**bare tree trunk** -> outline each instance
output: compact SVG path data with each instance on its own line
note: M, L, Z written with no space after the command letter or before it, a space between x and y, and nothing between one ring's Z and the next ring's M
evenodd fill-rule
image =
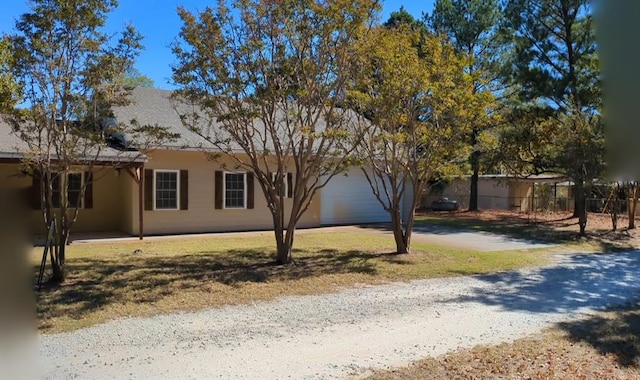
M578 216L578 220L580 232L579 231L580 236L584 236L586 231L587 219L587 215L585 193L585 188L582 180L576 180L575 189L575 212Z
M58 284L64 282L66 278L66 267L65 263L66 257L66 247L68 243L68 239L69 233L64 231L58 231L55 245L51 251L51 255L52 277L50 278L50 282Z
M284 239L279 240L277 245L277 249L276 262L281 265L288 264L292 263L292 250L294 234L295 229L288 228L284 233Z
M633 185L629 188L628 207L628 219L629 217L628 225L628 229L635 229L635 213L637 202L637 185Z
M479 165L476 157L475 161L476 162L472 161L473 173L471 177L470 189L470 193L469 206L468 211L478 211L478 192L479 170ZM476 155L476 152L474 152L473 155Z
M617 230L618 215L619 209L619 204L618 199L612 199L611 202L612 203L610 207L611 207L610 211L611 215L612 225L612 230L615 231Z
M480 152L475 149L471 154L470 160L473 172L471 177L470 186L470 194L468 211L478 211L478 192L479 170L479 158ZM479 132L477 128L474 128L472 138L472 144L474 148L477 143L477 138Z
M287 244L288 238L288 233L285 233L284 227L282 223L282 219L278 213L273 213L274 228L274 232L276 241L276 264L287 264L291 263L292 256L291 253L291 244Z
M396 254L409 254L409 247L406 234L404 230L399 208L394 207L392 211L392 228L396 245Z
M574 209L572 217L578 217L580 216L579 209L580 209L579 204L580 203L578 194L579 190L579 188L577 184L574 184L573 188L574 196Z

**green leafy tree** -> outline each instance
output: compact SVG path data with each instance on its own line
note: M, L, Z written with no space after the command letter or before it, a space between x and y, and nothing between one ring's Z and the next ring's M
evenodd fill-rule
M504 160L537 173L553 171L566 174L574 180L575 216L579 216L580 232L584 234L587 221L585 200L591 180L602 175L604 158L603 124L600 119L601 101L598 57L590 2L586 0L509 0L506 6L506 25L513 37L513 58L511 74L512 83L518 88L518 98L513 111L509 116L510 122L502 142L506 148L500 150L506 154L516 141L522 144L516 151L525 152L528 159L520 163L513 163L514 156L506 156ZM544 144L533 144L529 141L546 141ZM553 133L540 137L540 133Z
M245 169L259 185L265 197L272 217L277 248L277 264L291 263L295 229L301 217L309 208L314 196L333 176L342 171L349 162L349 153L353 148L353 114L341 108L353 68L354 55L351 47L361 29L368 25L377 11L377 2L370 0L318 0L303 2L295 0L273 1L259 0L219 1L215 9L209 8L195 15L180 7L178 12L184 24L180 33L181 41L172 46L178 60L173 69L173 79L179 87L178 98L198 107L199 112L182 114L185 125L211 142L222 153L215 157L224 165L225 160L233 160L235 167ZM216 128L207 129L206 119L216 122ZM292 190L291 200L285 196L284 188ZM295 174L287 187L288 173Z
M413 30L416 31L426 32L426 25L422 21L417 19L403 7L401 6L399 10L391 12L389 18L383 25L387 28L391 28L391 29L400 27L407 26Z
M349 103L367 122L358 124L362 129L363 139L356 149L362 161L366 162L363 171L377 199L391 217L397 253L409 253L414 220L414 212L429 183L436 175L445 176L457 173L468 152L464 137L470 130L470 115L482 111L488 98L482 94L473 94L471 77L463 70L468 63L466 56L457 54L454 49L447 41L432 35L425 35L404 25L392 29L378 28L364 36L358 42L358 55L360 61L356 78L357 87L350 92ZM409 202L408 214L403 217L403 202Z
M154 88L154 81L149 77L141 73L138 69L134 67L129 67L126 71L122 77L124 87L129 88L141 87L145 87Z
M17 20L14 33L8 37L13 55L12 74L23 90L23 96L28 108L12 115L11 120L18 134L28 147L24 153L24 164L39 181L40 194L44 223L48 227L56 221L55 244L50 251L53 282L63 282L66 276L65 253L69 235L78 216L78 210L83 202L86 187L96 178L93 174L86 176L75 196L69 191L71 179L79 172L93 173L102 151L107 147L100 122L111 116L110 106L128 104L128 93L119 79L131 67L141 48L141 37L132 26L126 26L113 44L108 35L101 32L107 16L118 4L113 0L32 0L30 10ZM154 130L137 127L126 131L134 136Z
M5 36L0 39L0 113L10 112L20 100L21 96L20 88L11 70L14 60L11 50L10 42Z
M434 32L443 34L449 37L458 52L466 54L470 58L468 65L465 69L473 79L473 93L490 93L502 96L506 92L500 71L500 59L504 52L501 39L499 26L502 15L502 9L498 0L437 0L434 5L433 13L427 17L428 22ZM474 116L473 125L469 141L473 149L469 157L472 173L470 184L469 211L478 211L478 181L481 168L482 151L488 147L483 147L482 141L494 141L480 134L490 133L490 128L495 124L496 104L492 104L485 112L481 112Z

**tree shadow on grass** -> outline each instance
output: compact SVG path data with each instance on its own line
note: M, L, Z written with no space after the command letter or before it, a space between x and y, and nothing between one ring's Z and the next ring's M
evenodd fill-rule
M350 251L324 250L313 254L298 252L292 265L276 265L271 254L258 250L228 250L223 252L206 252L165 257L124 256L118 259L83 258L67 260L68 280L60 286L43 288L38 294L38 315L41 320L54 317L58 313L63 313L76 319L113 303L133 302L140 303L152 303L171 295L178 294L186 289L200 291L210 291L215 284L239 288L249 283L279 282L339 274L358 274L373 275L377 274L376 261L384 258L385 254Z
M589 344L602 355L614 355L620 366L640 368L640 302L636 301L622 308L615 309L603 315L597 315L584 320L573 322L560 323L559 327L568 333L571 340L575 342L583 342Z

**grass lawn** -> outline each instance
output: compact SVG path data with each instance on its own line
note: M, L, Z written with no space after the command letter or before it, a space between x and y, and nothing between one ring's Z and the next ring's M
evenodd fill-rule
M586 319L565 323L535 336L493 346L480 346L455 352L438 357L422 360L404 368L375 372L368 380L384 380L401 379L405 380L432 379L631 379L640 379L640 304L636 302L620 309L596 314Z
M329 233L318 232L297 234L294 252L295 265L273 266L274 242L271 234L170 239L120 242L78 243L70 245L67 250L68 279L62 286L45 288L37 294L37 311L40 331L48 333L73 330L121 317L146 316L178 311L191 311L211 307L268 300L285 295L302 295L335 291L342 287L435 277L484 273L545 264L552 254L538 250L494 252L479 252L447 248L415 243L411 255L389 255L394 249L393 238L385 235L347 232ZM33 254L33 262L36 272L43 248L35 248Z

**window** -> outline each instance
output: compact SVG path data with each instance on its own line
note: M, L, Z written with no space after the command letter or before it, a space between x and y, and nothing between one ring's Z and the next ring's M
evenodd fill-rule
M81 173L72 173L68 175L68 187L67 191L68 199L68 203L70 207L74 207L81 206L81 195L82 189L83 177Z
M246 173L224 173L224 204L225 208L246 208L246 190L245 186L246 182Z
M69 173L67 179L67 200L68 202L67 207L73 208L78 207L82 207L81 196L83 181L83 173ZM59 208L61 204L61 190L62 185L60 179L60 175L56 174L52 174L52 203L54 208Z
M179 192L178 171L174 170L170 171L163 171L157 170L153 172L155 177L154 184L154 189L155 201L154 205L156 210L177 210L178 208Z
M144 169L143 184L144 206L144 210L148 211L159 210L188 210L188 201L189 189L188 170Z

